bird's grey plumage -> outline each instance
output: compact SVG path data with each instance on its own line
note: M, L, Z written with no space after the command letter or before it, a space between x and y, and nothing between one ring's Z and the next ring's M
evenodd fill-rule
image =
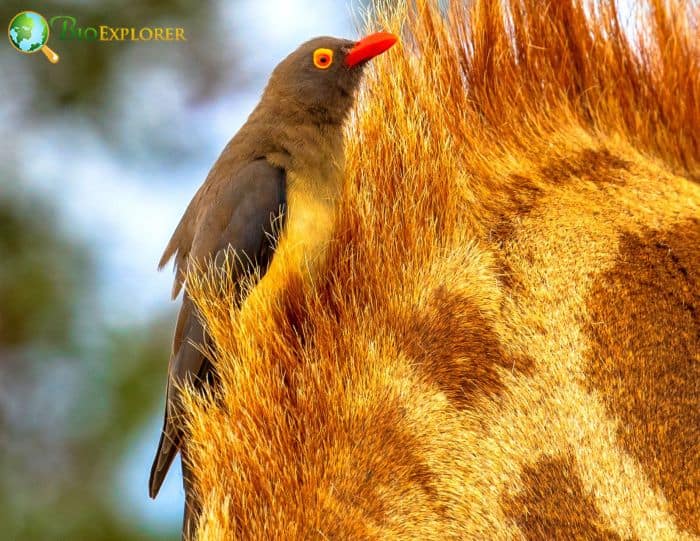
M174 299L185 285L183 302L177 321L169 367L164 425L149 481L149 494L155 497L175 456L182 452L186 502L183 535L186 539L193 535L198 509L191 487L191 472L179 417L182 412L180 395L183 385L190 382L197 386L216 381L215 371L202 351L208 350L208 337L186 287L185 280L190 263L221 265L226 251L232 248L236 253L231 270L234 283L240 284L256 270L263 276L273 259L273 250L277 237L287 238L289 245L307 247L310 253L318 240L328 233L342 177L343 149L342 125L352 105L365 60L380 53L376 41L359 50L360 43L322 36L303 44L275 68L259 103L244 125L228 144L186 210L161 258L159 269L174 257L176 275L172 294ZM332 51L336 58L321 69L312 58L319 50ZM352 53L357 60L351 64L343 60ZM232 302L243 302L240 290Z
M219 260L227 249L232 248L237 252L233 268L235 275L234 280L238 282L259 267L264 272L272 257L272 247L275 231L279 226L279 219L284 216L285 198L285 171L270 165L265 159L258 159L241 168L220 194L216 205L208 208L209 214L203 218L204 228L215 239L214 250L214 261ZM181 445L181 431L173 421L178 415L180 387L188 381L194 382L203 381L211 367L200 349L205 343L205 334L192 302L186 293L177 323L169 374L166 402L166 411L161 439L151 473L149 487L150 497L155 497L161 485L168 468Z

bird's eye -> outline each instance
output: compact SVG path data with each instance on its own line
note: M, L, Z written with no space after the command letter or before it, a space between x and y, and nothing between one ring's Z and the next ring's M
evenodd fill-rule
M315 66L320 69L326 69L330 67L333 61L333 52L331 49L323 48L319 48L314 51L313 56L313 61Z

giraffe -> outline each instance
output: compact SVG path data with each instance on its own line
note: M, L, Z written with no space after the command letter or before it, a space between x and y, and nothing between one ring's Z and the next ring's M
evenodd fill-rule
M402 47L373 65L346 131L346 174L342 205L325 262L312 278L289 269L266 288L257 287L240 309L225 301L235 284L211 270L191 274L187 280L213 340L212 352L222 385L215 393L186 395L195 483L203 508L198 537L208 539L700 539L700 43L697 39L698 5L680 0L643 0L631 29L612 0L585 5L577 0L477 0L441 6L429 0L378 9L380 27L402 34Z

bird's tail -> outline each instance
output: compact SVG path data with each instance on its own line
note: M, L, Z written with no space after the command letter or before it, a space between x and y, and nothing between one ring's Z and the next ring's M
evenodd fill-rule
M149 481L149 496L154 499L159 491L170 467L180 447L180 439L178 435L169 435L168 424L166 419L162 432L150 474Z

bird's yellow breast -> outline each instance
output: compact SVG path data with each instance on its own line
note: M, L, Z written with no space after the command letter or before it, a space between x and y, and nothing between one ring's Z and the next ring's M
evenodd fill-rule
M257 295L263 293L273 293L286 283L286 278L290 272L297 272L304 278L312 277L316 269L323 258L332 235L336 212L337 188L333 184L325 182L321 184L301 175L290 173L287 179L287 208L283 227L270 266L262 279L255 288Z
M307 268L311 270L322 257L331 236L334 222L336 201L334 196L327 193L321 193L308 182L291 176L287 196L287 212L285 224L275 255L274 259L280 258L287 266L291 265L303 271Z

